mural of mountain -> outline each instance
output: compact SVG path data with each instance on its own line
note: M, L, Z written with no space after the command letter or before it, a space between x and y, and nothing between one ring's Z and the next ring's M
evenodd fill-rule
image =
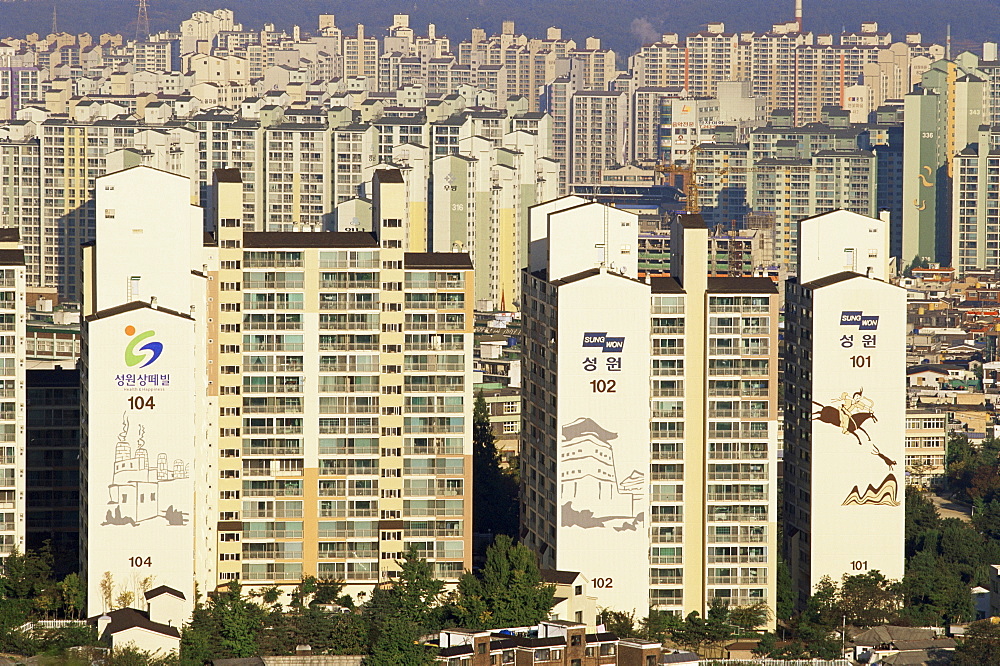
M892 474L888 474L877 488L869 484L862 495L856 484L842 503L842 507L854 505L859 506L867 505L876 506L899 506L897 495L898 486L896 477Z

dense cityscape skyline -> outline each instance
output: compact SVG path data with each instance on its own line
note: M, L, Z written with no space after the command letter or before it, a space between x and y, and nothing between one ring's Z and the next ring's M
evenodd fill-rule
M0 650L27 656L82 648L157 666L200 666L221 658L335 660L338 666L484 666L545 662L552 666L649 666L704 663L713 657L821 658L825 666L870 662L1000 664L1000 625L974 621L1000 617L1000 41L989 38L972 51L918 27L899 32L864 12L826 32L809 2L699 6L712 20L633 2L607 21L594 2L532 5L481 1L462 17L454 4L294 5L273 25L239 5L170 17L145 0L120 32L69 30L84 3L0 2L0 8L51 8L49 31L0 37Z
M525 34L542 34L549 26L563 27L568 37L579 40L592 36L600 37L612 49L626 56L666 32L693 33L711 22L724 21L731 30L765 32L771 23L793 18L792 0L756 0L752 3L718 0L696 3L665 3L658 0L627 0L610 16L601 10L606 0L544 0L532 3L484 1L471 4L450 0L433 0L429 2L401 2L397 0L363 4L308 0L282 4L280 12L270 4L237 0L233 2L206 2L202 0L176 0L168 3L152 0L148 9L152 31L170 29L194 11L210 11L222 7L231 8L248 27L258 29L268 22L288 31L295 23L310 31L317 13L335 13L342 24L365 23L380 37L392 23L392 14L403 12L410 14L415 25L436 22L440 33L454 40L464 38L473 27L497 32L504 20L514 20ZM942 0L875 2L863 0L829 3L806 0L804 28L817 33L837 33L861 21L878 21L883 29L894 33L921 32L930 40L943 42L950 24L954 47L977 50L982 42L995 37L1000 31L996 0L971 0L958 15ZM119 32L133 35L137 16L134 0L6 0L0 3L0 21L5 37L50 32L54 4L60 29L72 32Z

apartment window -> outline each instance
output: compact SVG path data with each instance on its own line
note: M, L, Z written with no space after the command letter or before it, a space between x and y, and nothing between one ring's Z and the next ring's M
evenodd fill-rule
M240 533L236 532L224 532L220 534L220 542L240 542Z
M220 452L220 457L226 458L239 457L240 455L240 449L221 449Z
M240 491L236 490L225 490L220 492L220 499L225 500L240 499Z
M220 553L219 557L220 561L236 561L240 560L240 553Z

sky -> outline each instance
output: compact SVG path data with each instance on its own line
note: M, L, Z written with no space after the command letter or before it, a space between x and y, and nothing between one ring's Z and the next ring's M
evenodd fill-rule
M581 41L588 36L601 37L603 45L627 56L643 43L654 40L663 32L691 33L712 21L724 21L728 30L764 31L774 22L793 18L793 0L530 0L269 0L149 0L149 16L152 30L176 29L180 21L196 10L225 7L236 11L236 18L249 28L258 28L269 21L284 29L296 23L306 30L314 30L318 13L334 13L338 24L352 34L355 23L363 22L371 33L380 34L390 24L392 13L409 13L417 33L425 34L427 22L435 22L442 33L457 42L467 38L472 27L484 27L489 34L499 32L501 20L514 19L517 32L541 36L549 25L563 28L563 36ZM943 41L947 25L951 23L954 49L977 49L983 40L1000 40L1000 0L804 0L804 26L811 31L837 33L843 29L856 30L862 20L872 20L901 39L906 32L922 32L926 41ZM51 29L53 4L57 9L58 28L62 31L99 33L108 31L134 35L137 0L21 0L0 3L0 36L19 36L36 31L46 35Z

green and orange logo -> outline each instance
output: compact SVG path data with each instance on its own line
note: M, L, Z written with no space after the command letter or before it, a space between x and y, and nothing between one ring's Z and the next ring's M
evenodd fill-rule
M134 326L128 324L125 328L125 335L132 337L125 348L124 357L126 364L130 367L138 366L142 368L154 363L163 351L163 344L157 341L145 342L155 336L155 331L150 330L137 334Z

